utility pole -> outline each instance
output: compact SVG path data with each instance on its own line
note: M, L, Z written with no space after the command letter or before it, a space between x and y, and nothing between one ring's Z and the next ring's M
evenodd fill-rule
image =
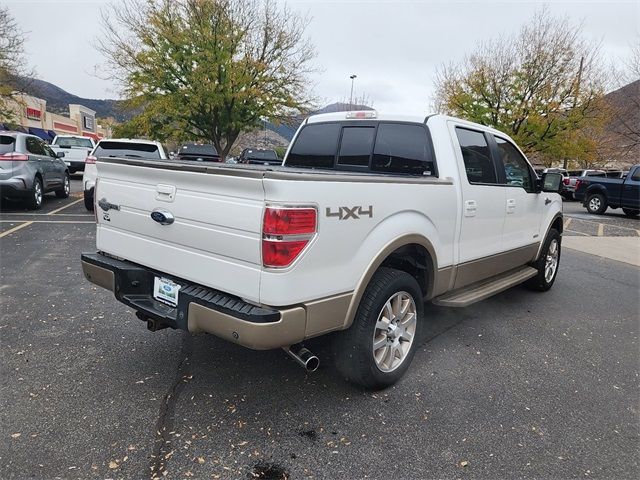
M353 108L353 99L354 81L356 77L357 79L357 75L353 74L349 77L351 80L351 89L349 106L349 110L352 110Z

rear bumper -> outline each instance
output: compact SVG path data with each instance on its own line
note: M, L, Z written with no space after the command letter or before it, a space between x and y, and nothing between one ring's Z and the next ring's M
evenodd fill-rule
M26 182L19 178L14 177L6 180L0 180L0 196L4 197L15 198L24 198L28 196L31 191L29 187L27 187Z
M294 344L304 340L307 314L304 306L279 309L252 305L234 296L160 273L132 263L115 259L99 253L84 253L81 257L83 271L87 280L112 292L119 301L134 309L145 317L151 318L168 327L196 332L206 332L252 349L261 350L277 348ZM171 307L154 299L152 293L153 283L156 276L168 278L181 285L177 307Z

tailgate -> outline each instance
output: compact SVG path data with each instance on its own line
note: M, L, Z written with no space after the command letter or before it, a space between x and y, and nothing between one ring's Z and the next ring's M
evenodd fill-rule
M97 161L98 180L96 200L104 200L113 206L107 211L98 206L97 249L159 271L254 301L259 302L261 263L261 232L264 198L261 172L248 172L238 168L187 166L183 163L126 161L112 159ZM172 224L162 224L162 215L175 218ZM150 216L154 210L163 212L154 219Z

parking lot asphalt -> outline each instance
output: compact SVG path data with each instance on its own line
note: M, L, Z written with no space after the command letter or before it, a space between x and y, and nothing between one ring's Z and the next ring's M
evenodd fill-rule
M406 377L393 388L375 393L356 389L337 376L323 342L310 343L322 358L321 370L308 375L281 351L253 352L210 336L168 330L152 333L109 293L84 281L80 267L79 252L94 250L94 219L77 200L78 181L72 182L76 196L62 202L47 194L44 209L34 214L14 205L3 205L0 215L0 273L2 277L0 348L0 477L4 479L45 478L316 478L320 479L515 478L637 478L640 473L637 454L640 443L638 335L640 270L633 266L565 249L554 289L542 294L517 287L466 309L427 308L428 333Z

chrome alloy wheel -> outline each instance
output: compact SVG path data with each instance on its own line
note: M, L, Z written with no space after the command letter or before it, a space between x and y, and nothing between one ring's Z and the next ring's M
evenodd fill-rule
M69 195L70 193L70 181L69 176L65 176L64 183L64 189L65 195Z
M42 193L42 189L41 185L39 181L35 181L34 184L34 197L35 201L38 206L42 204L42 198L43 194Z
M559 255L559 244L557 239L553 239L550 244L547 252L545 265L544 276L545 280L547 283L551 282L554 277L557 270Z
M599 197L595 196L590 199L589 204L589 210L595 212L600 209L601 205L601 201Z
M383 372L391 372L398 368L406 358L414 341L417 322L417 309L413 297L405 291L396 293L387 300L380 312L375 327L373 337L372 350L376 366Z

